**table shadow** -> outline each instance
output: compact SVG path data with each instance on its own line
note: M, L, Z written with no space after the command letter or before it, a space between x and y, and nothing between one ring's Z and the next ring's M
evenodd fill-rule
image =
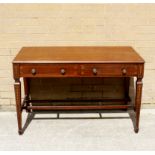
M81 111L83 112L79 111L59 111L55 112L57 111L50 112L52 111L48 112L32 112L28 113L25 123L22 129L22 132L23 134L28 127L32 121L33 120L49 120L62 119L66 120L64 119L76 119L74 120L79 119L131 119L133 124L134 129L135 127L135 114L133 110L120 110L122 111L118 110L116 111L115 109L114 111L112 110L108 111L104 110L100 111ZM72 117L71 116L67 117L66 116L61 117L60 114L85 114L83 113L87 114L91 113L91 114L95 113L98 115L95 117L90 117L92 116L88 117L89 116L85 117L77 117L79 116L75 117L76 116ZM104 116L106 117L102 116L106 113L127 113L130 115L128 116L109 116L111 117ZM41 116L41 114L56 114L56 117L48 117L50 116L46 117L35 117L38 113Z

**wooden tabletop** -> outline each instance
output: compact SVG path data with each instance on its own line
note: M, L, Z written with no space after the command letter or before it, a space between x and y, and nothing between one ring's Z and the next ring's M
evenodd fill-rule
M23 47L17 55L13 61L13 63L144 63L144 61L142 57L131 47L127 46L59 46L55 47Z

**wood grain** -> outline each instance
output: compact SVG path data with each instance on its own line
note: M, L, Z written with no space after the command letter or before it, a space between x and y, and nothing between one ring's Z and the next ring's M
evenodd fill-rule
M22 132L22 119L21 115L22 113L22 109L26 109L28 113L33 110L85 110L89 109L93 110L98 109L98 110L105 109L128 109L129 88L129 77L137 77L136 87L135 104L133 108L135 111L135 130L136 134L139 130L139 123L141 102L142 86L142 80L144 72L144 61L136 52L132 47L99 47L91 46L87 47L73 46L69 47L65 46L66 47L23 47L17 55L13 61L13 70L15 82L15 89L16 103L18 124L19 134L23 133ZM27 78L48 78L48 77L52 78L53 77L60 78L74 77L78 78L87 77L91 78L96 77L118 77L125 78L124 83L125 92L125 97L123 100L125 105L100 105L92 106L94 105L82 106L78 105L70 106L62 106L58 105L50 106L32 106L29 96L31 95L29 91L29 83ZM21 88L20 77L25 78L24 82L25 92L25 98L26 106L21 104ZM109 99L109 101L115 101L110 99Z
M84 46L86 47L78 46L71 46L69 47L65 46L63 47L23 47L20 51L19 53L13 61L13 63L91 63L140 63L144 63L144 61L136 52L132 47L126 47L122 46L118 47L119 46L107 47L102 47L88 46L90 47Z

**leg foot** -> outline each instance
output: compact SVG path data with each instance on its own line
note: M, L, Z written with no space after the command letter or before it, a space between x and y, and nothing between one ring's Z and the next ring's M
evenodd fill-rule
M20 135L24 134L23 133L22 130L19 130L18 133Z
M139 129L137 128L133 130L136 132L134 133L138 133L139 131Z

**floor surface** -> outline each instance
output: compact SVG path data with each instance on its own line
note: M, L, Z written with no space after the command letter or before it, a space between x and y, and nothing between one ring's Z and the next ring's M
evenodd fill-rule
M140 129L139 133L135 134L133 130L133 125L128 113L87 113L79 114L81 113L65 114L62 113L58 114L40 114L30 115L25 126L25 131L23 135L19 136L17 132L17 127L16 112L0 112L0 150L64 150L89 150L87 151L96 150L155 150L155 109L151 110L147 109L143 109L141 112ZM26 112L24 115L23 124L24 124L27 117Z

